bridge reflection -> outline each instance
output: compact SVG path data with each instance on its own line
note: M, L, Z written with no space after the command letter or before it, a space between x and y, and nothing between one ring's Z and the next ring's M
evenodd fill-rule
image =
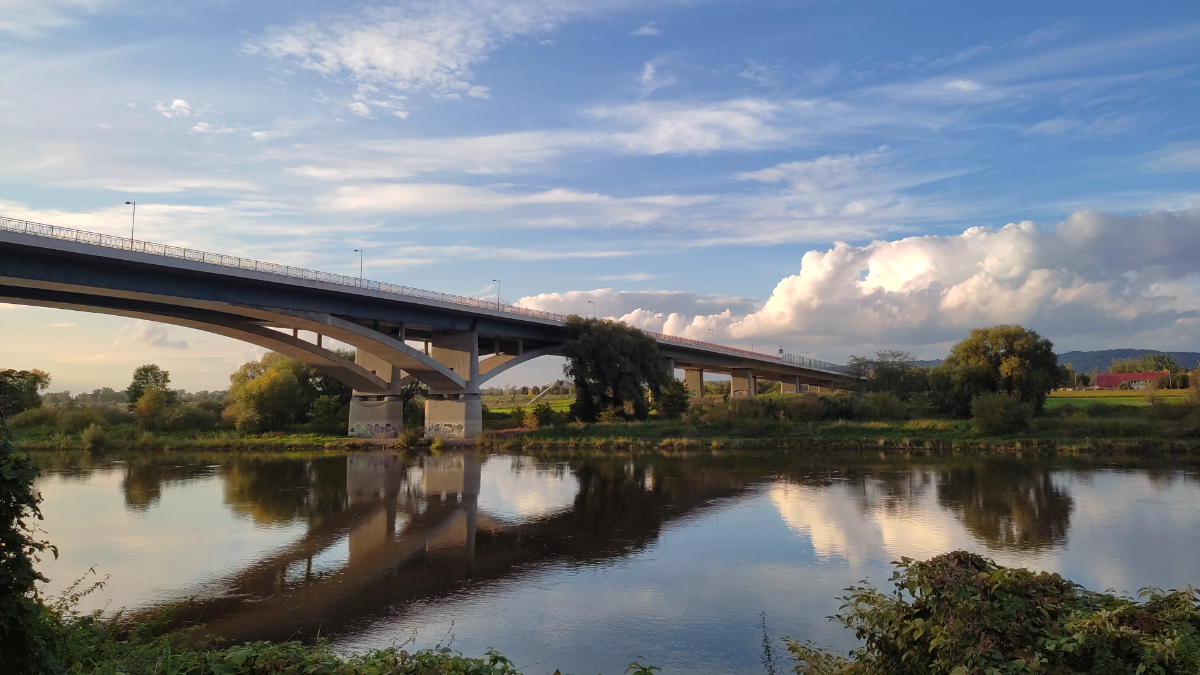
M666 523L741 493L749 484L763 479L763 473L694 468L665 480L655 480L653 468L620 459L576 464L572 473L579 486L571 502L513 518L502 502L495 513L480 507L481 457L472 453L452 453L427 458L412 466L393 453L351 454L345 458L344 510L311 517L308 532L292 545L204 586L198 598L181 611L180 619L202 621L206 632L233 640L304 639L350 631L381 616L403 612L410 606L471 592L557 564L577 565L612 559L640 550L655 541ZM225 477L236 485L256 482L244 468L232 468ZM245 509L253 517L271 520L270 508L240 506L235 498L230 506ZM544 471L546 479L566 479L562 472ZM312 476L309 484L330 487L328 481ZM522 467L522 471L541 471L537 465ZM309 494L315 506L322 498Z

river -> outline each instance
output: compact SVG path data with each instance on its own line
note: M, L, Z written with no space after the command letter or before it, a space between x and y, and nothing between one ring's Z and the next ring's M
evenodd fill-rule
M43 530L61 554L40 564L54 595L93 568L107 585L83 599L80 607L141 616L167 603L187 600L183 615L201 620L208 632L234 640L326 638L343 651L407 643L421 648L442 644L472 656L494 646L527 672L621 673L636 656L671 673L761 673L763 621L772 641L787 635L845 652L855 644L851 632L829 622L844 588L864 579L888 589L893 560L967 548L1007 564L1057 572L1092 589L1133 593L1143 586L1173 588L1200 583L1200 468L1194 463L1164 461L1138 466L996 457L957 457L944 459L779 457L593 458L556 461L514 456L455 453L423 458L381 453L270 456L162 454L104 459L61 455L42 455Z

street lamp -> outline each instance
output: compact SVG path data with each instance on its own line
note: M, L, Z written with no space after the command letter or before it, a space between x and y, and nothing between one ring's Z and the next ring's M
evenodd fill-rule
M596 306L594 301L588 299L587 303L592 305L593 309L593 317L595 320L596 316Z
M130 248L132 252L134 244L133 242L135 222L136 220L136 201L128 201L124 204L133 206L131 222L131 243Z
M500 308L500 280L496 279L491 280L497 284L496 299L496 307L498 311Z
M363 249L354 249L354 252L360 252L360 275L359 279L360 283L360 288L363 284Z
M751 351L753 352L755 351L754 342L753 338L748 338L749 341L751 345Z

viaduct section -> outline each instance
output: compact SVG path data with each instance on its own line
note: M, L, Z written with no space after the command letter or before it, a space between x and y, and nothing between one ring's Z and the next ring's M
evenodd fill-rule
M415 380L427 385L426 434L471 440L482 428L481 386L509 368L541 356L558 354L568 337L565 316L508 305L270 263L0 217L0 302L87 311L149 320L203 330L274 350L320 369L354 388L348 433L358 436L395 436L403 427L400 388ZM704 372L730 374L733 396L754 396L757 379L781 381L783 392L798 392L801 385L832 388L851 381L838 365L792 355L775 356L651 332L670 368L684 369L686 386L696 395L703 395ZM352 361L326 344L327 337L356 348Z

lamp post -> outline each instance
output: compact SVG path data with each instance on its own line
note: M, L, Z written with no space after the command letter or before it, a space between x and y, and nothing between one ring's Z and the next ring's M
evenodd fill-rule
M501 282L497 279L493 279L492 281L497 284L496 299L496 306L497 310L500 310L500 288Z
M595 320L596 316L596 306L594 301L588 299L587 303L592 305L593 311L593 317Z
M359 276L360 288L363 284L363 249L354 249L354 252L360 253L360 278Z
M136 201L128 201L124 204L133 206L132 212L131 223L131 243L130 248L132 252L134 245L134 231L136 219Z
M753 338L748 338L749 341L751 345L751 351L753 352L755 351L754 342Z

